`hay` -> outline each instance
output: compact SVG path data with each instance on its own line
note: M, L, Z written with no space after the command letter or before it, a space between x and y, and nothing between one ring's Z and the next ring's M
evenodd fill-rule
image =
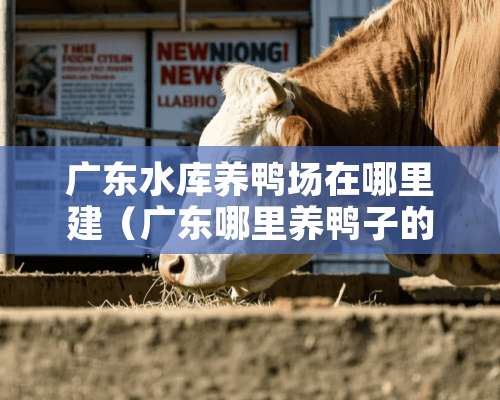
M160 276L154 282L140 303L130 295L128 301L123 300L118 304L113 304L107 300L102 303L98 308L126 309L135 308L156 308L161 309L198 308L241 307L245 307L258 305L263 306L270 306L270 302L266 301L263 294L241 298L234 298L231 294L231 289L227 288L222 288L215 290L190 289L175 287L165 283ZM152 301L148 300L148 296L156 286L161 286L161 301Z
M98 308L109 309L140 309L151 308L167 310L186 308L196 309L201 308L242 307L256 306L273 307L287 309L338 307L343 304L353 307L374 307L385 306L377 301L377 295L380 291L371 292L369 299L350 304L342 301L347 285L343 283L335 299L324 297L284 298L279 297L272 301L266 298L264 293L256 294L242 298L234 297L230 288L222 288L215 290L207 290L175 287L164 282L159 276L153 283L142 300L138 301L129 295L128 301L123 300L118 304L114 304L107 300L98 306L91 305ZM156 301L147 300L151 291L158 286L161 288L161 301Z

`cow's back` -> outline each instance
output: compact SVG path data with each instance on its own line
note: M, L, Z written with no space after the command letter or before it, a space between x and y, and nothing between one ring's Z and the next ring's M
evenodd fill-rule
M449 24L442 27L440 42L450 41L443 47L448 51L444 58L440 53L440 59L435 60L440 76L436 91L436 104L434 110L435 129L443 145L500 145L500 2L484 0L462 0L463 7L451 13ZM450 2L450 5L458 3Z

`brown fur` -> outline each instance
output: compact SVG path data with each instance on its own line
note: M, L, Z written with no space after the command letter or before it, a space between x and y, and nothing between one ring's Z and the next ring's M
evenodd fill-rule
M282 129L283 134L281 135L281 141L278 146L308 146L313 145L313 141L312 128L309 124L306 119L300 116L293 115L286 118L283 124Z
M283 124L282 134L286 138L293 137L292 143L322 145L444 145L449 146L500 145L500 0L394 0L385 13L369 19L338 40L318 58L288 72L287 77L296 83L295 114L303 117L313 130L305 130L296 123ZM418 274L434 273L457 284L471 284L490 283L500 280L499 255L431 255L420 262L419 256L393 255L387 257L396 265ZM296 137L307 133L307 138Z
M313 61L289 71L286 76L299 84L295 113L305 118L312 127L315 145L499 145L500 139L500 1L493 0L396 0L388 11L369 25L363 22Z

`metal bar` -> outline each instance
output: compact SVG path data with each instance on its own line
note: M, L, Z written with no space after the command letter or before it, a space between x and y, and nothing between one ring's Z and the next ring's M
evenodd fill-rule
M15 140L15 111L14 107L15 101L15 89L14 85L15 79L15 59L14 54L15 32L14 30L15 18L14 14L15 10L15 0L0 0L1 39L0 40L0 71L1 75L0 84L0 146L9 146L14 144Z
M198 144L200 134L180 131L172 131L124 126L120 125L111 125L101 122L97 123L85 122L28 115L21 114L16 116L16 125L25 127L51 129L69 131L75 131L88 133L123 136L130 137L136 137L148 139L157 139L184 140L194 144Z
M186 11L187 13L186 6L186 0L179 0L179 17L180 31L182 32L186 32L186 17L187 19Z
M0 0L0 20L1 27L0 54L0 146L12 146L15 142L15 89L14 85L15 79L15 58L14 54L15 34L15 0ZM1 180L5 180L5 185L0 194L0 224L2 245L5 249L9 242L14 237L13 230L15 228L8 223L8 217L10 213L12 204L8 194L12 192L13 178L13 171L10 169L6 152L5 151L0 170L3 175ZM0 254L0 271L5 271L14 269L15 265L15 260L13 255L7 254Z
M88 30L153 29L180 30L180 19L178 13L126 13L124 14L22 14L17 16L16 23L16 30ZM299 26L311 26L311 19L308 11L290 11L288 12L227 12L189 13L186 17L186 30L215 29L272 29L295 28Z
M153 61L153 32L150 28L145 31L146 39L146 50L145 48L146 56L146 85L145 118L145 124L146 128L152 128L152 124L153 94L153 90L152 83L153 79L152 75L153 67L152 63ZM154 264L151 255L145 255L142 263L146 265L150 264ZM151 151L146 151L146 165L151 165L152 158ZM151 196L146 196L145 202L145 206L148 210L152 205L152 200ZM145 139L145 147L151 147L153 143L153 139ZM149 236L145 244L148 248L152 248L152 242Z
M145 32L146 47L145 52L146 57L145 62L146 84L146 94L145 98L148 99L145 103L145 128L152 128L152 123L153 97L153 85L152 87L153 78L152 74L153 68L153 31L148 28ZM151 146L151 139L145 139L145 146Z

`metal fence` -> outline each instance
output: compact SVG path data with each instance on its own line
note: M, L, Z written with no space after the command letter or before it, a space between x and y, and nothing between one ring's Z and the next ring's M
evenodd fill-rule
M103 135L111 135L150 139L162 139L184 141L194 144L198 144L200 133L194 133L186 132L133 127L118 125L113 125L102 122L92 123L94 122L85 122L45 117L21 114L16 116L16 125L21 127L40 128L67 131L75 131Z
M107 124L103 122L94 123L28 115L16 115L16 125L22 127L50 129L65 131L75 131L103 135L111 135L150 139L163 139L176 140L180 143L185 144L198 144L200 133L152 129ZM347 255L338 254L336 255L327 255L315 256L312 261L312 272L317 273L334 273L338 274L347 273L351 274L356 273L363 273L386 274L392 272L392 268L383 255L373 254L345 254Z

